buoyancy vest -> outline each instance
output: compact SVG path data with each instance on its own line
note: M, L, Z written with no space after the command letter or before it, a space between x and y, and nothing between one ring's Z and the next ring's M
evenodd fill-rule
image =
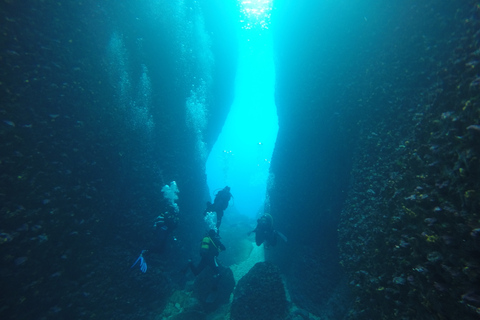
M202 239L200 253L202 256L206 255L210 255L217 256L222 250L211 238L207 236Z

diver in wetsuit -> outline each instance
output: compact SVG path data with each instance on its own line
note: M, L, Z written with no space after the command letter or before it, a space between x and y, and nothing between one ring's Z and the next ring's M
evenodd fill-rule
M166 210L157 217L154 222L154 239L150 246L146 249L142 250L140 255L132 266L131 268L140 262L140 269L144 274L147 270L147 264L144 255L148 253L162 253L164 250L168 239L170 238L173 231L177 227L179 219L178 216L178 206L169 205ZM172 238L176 241L175 237Z
M216 195L213 204L209 202L207 202L207 207L204 213L205 216L207 212L215 212L217 217L217 221L216 226L217 230L219 230L224 213L224 210L228 207L230 199L232 198L232 196L230 192L230 187L226 186L226 187L219 191Z
M257 220L257 225L255 229L251 231L248 235L254 232L256 233L255 240L258 247L263 243L267 246L275 246L277 243L277 231L273 227L273 217L269 214L265 214Z

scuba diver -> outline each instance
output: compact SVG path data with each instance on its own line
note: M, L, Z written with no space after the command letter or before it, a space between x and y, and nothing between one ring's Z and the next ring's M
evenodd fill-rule
M166 243L174 229L176 229L179 220L178 215L178 211L177 207L169 206L166 211L159 215L154 222L154 226L155 230L154 235L155 239L155 243L149 251L160 253L164 251ZM173 237L174 241L177 238Z
M143 255L147 253L161 253L164 251L167 241L171 236L171 234L178 224L178 207L176 206L169 205L166 211L162 213L155 219L154 224L154 241L148 249L142 250L140 255L135 262L131 267L132 268L138 263L140 263L140 269L144 274L147 270L147 264ZM176 239L173 235L173 239L176 240Z
M202 239L200 250L201 260L196 267L190 258L187 265L182 271L182 273L186 273L189 267L190 269L195 276L199 275L207 266L211 267L214 274L214 286L213 290L216 291L220 275L219 266L216 259L220 252L225 251L226 247L220 242L220 237L216 231L210 228L207 235Z
M287 238L282 234L273 228L273 219L270 214L264 213L257 221L257 225L255 229L248 233L248 235L254 232L256 233L255 237L255 241L258 247L265 242L265 247L275 246L277 243L277 236L280 236L287 243Z
M217 230L219 230L225 209L228 207L230 199L232 198L232 196L230 192L230 187L226 186L226 187L219 191L216 195L213 204L209 201L208 203L207 201L207 207L205 211L204 210L204 214L205 216L207 212L215 212L217 217L217 221L216 226Z

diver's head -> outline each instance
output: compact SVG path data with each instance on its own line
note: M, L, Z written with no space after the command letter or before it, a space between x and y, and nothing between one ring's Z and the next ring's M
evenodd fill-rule
M217 235L216 231L214 229L210 229L208 232L208 236L212 238L216 237Z

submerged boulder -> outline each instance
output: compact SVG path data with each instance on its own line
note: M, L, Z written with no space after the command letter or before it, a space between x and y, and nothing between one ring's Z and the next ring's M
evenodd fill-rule
M279 269L273 264L266 262L260 262L253 266L251 270L242 278L239 281L235 290L234 297L231 308L231 320L246 320L259 319L266 320L273 319L277 320L284 319L287 314L287 303L285 289L280 274Z

